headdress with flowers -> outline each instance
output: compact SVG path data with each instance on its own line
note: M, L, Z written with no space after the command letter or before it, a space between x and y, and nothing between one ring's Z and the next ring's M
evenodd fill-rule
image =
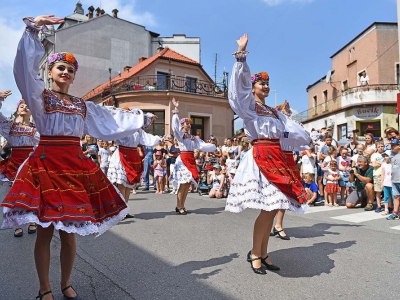
M267 81L269 80L269 76L267 72L261 72L253 74L251 76L251 82L254 83L258 81Z
M73 54L68 52L59 52L57 53L56 53L49 55L48 60L48 69L51 69L53 65L57 62L62 62L67 63L73 66L74 66L76 72L78 69L78 62Z
M181 124L186 123L184 122L191 123L192 123L192 119L190 118L182 118L180 121Z
M17 104L17 110L21 104L26 104L26 101L23 99L21 99Z

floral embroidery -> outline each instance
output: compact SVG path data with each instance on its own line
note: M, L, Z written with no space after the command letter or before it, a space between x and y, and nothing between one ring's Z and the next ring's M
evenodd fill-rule
M190 139L191 141L195 141L195 136L191 135L187 133L184 133L183 138L184 139Z
M255 110L257 114L257 115L262 116L271 117L277 119L279 119L278 115L275 110L270 107L266 105L264 105L258 102L255 102Z
M32 137L34 136L36 132L36 128L33 123L29 123L31 124L28 126L21 126L20 123L14 122L13 122L10 129L9 135L12 136L27 136Z
M85 102L80 98L70 96L69 101L65 99L60 99L56 94L49 90L45 89L43 93L44 101L44 107L45 113L49 114L52 113L59 112L67 114L76 114L81 115L83 119L86 119L87 109Z

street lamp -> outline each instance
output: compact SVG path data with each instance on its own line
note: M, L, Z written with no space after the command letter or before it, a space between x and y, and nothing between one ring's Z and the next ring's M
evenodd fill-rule
M270 90L270 91L275 93L274 102L275 100L275 108L277 105L277 95L278 91L276 90Z

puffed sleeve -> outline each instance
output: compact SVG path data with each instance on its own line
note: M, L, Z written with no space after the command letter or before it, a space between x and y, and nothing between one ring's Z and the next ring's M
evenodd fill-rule
M144 115L142 111L137 109L131 110L127 110L111 107L101 106L91 102L86 102L87 109L87 113L84 125L84 132L96 138L104 140L116 140L133 134L144 126Z
M247 53L236 53L235 57L237 61L233 66L232 75L230 79L228 96L230 105L233 110L238 116L244 120L253 120L257 118L255 110L255 100L252 91L251 75L249 66L247 65L246 58Z
M172 130L174 134L174 136L178 141L182 142L183 140L184 133L182 129L181 128L180 120L178 115L179 111L177 110L172 110L173 114L171 124Z
M199 149L200 151L207 152L215 152L217 148L216 147L215 145L211 143L207 143L203 141L203 140L196 136L195 139L195 149Z
M279 116L280 120L284 123L285 127L285 131L283 135L280 139L281 144L283 144L283 148L285 146L293 147L293 150L298 151L308 149L313 146L313 142L309 132L299 123L296 122L287 116L279 112Z
M11 119L3 115L4 114L0 112L0 135L1 135L6 139L8 139L12 121ZM5 99L0 97L0 110L1 108L4 100Z
M27 26L18 45L17 52L14 63L14 77L19 90L23 98L27 103L34 119L38 121L43 113L43 99L42 95L45 85L42 79L39 75L39 63L44 54L44 50L38 35L39 31L47 31L46 26L37 27L34 22L33 18L29 17L23 19Z
M140 137L140 141L139 143L145 146L152 147L157 146L155 145L159 144L162 139L163 138L159 136L155 136L151 134L146 133L145 131L140 129L137 133Z

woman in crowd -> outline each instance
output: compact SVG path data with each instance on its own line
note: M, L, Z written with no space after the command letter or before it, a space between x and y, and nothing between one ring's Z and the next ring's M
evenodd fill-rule
M24 99L17 103L17 116L15 120L6 117L0 112L0 133L8 142L12 148L11 156L5 159L0 162L0 179L2 183L1 190L1 200L7 194L11 187L12 183L15 179L17 171L20 166L34 149L34 147L38 144L40 136L36 129L35 125L30 121L31 113ZM0 92L0 109L5 98L11 94L11 91ZM36 224L32 221L28 227L28 233L31 234L36 233ZM23 237L23 228L16 228L14 232L14 237Z
M178 116L179 110L178 111L179 102L173 98L172 103L174 106L173 115L171 125L174 135L179 144L180 151L180 155L176 160L174 169L169 180L179 186L177 197L177 204L175 211L181 215L185 215L188 213L185 207L185 203L191 182L197 188L199 174L197 170L194 154L194 150L196 149L207 152L213 152L216 150L216 146L210 143L206 143L197 136L190 135L191 122L191 118L184 118L180 120Z
M160 142L161 138L147 133L142 129L140 129L133 134L116 140L116 145L118 146L114 154L109 161L109 166L107 174L108 179L114 184L117 184L119 190L124 197L126 203L128 203L131 192L137 183L140 183L141 176L144 169L143 161L139 154L138 149L139 144L152 147ZM132 218L135 216L128 213L125 218ZM131 110L128 108L123 108L127 111Z
M352 134L349 137L350 143L346 145L346 149L347 148L349 152L349 156L351 157L355 154L357 146L358 146L359 142L358 142L356 130L353 130Z
M238 51L234 53L236 60L232 73L229 90L229 99L232 109L243 119L246 135L253 144L252 155L246 155L240 164L230 188L226 206L226 210L233 212L240 212L247 208L260 209L260 213L254 224L253 239L253 246L246 257L251 265L252 270L257 274L266 274L264 266L271 270L279 270L279 268L273 265L267 250L269 237L275 215L278 209L288 209L302 213L307 206L307 195L301 183L293 173L289 171L289 167L280 146L280 137L285 138L285 144L294 147L298 145L312 145L311 137L300 125L289 120L283 115L265 104L265 99L269 93L269 77L267 73L263 72L252 75L246 62L248 37L245 33L238 41Z
M374 153L375 153L377 149L376 150L375 139L372 133L368 133L366 134L365 135L365 144L366 150L365 148L364 154L368 155L369 157Z
M14 74L17 85L30 109L38 131L41 135L39 144L34 153L22 165L10 191L3 201L4 212L3 228L17 227L34 221L37 225L37 237L34 250L36 267L40 285L38 299L53 299L49 275L50 259L50 245L55 228L59 231L61 243L60 261L61 265L61 290L65 299L79 299L70 282L76 251L75 233L82 235L94 234L100 235L124 218L128 211L125 201L97 165L83 154L80 144L80 138L84 132L92 136L106 140L114 140L132 134L151 121L153 116L146 116L140 111L127 111L119 109L108 110L107 108L68 94L69 88L74 81L79 66L74 54L64 52L52 54L48 57L48 75L52 82L52 89L48 90L39 76L39 63L44 54L43 46L39 37L39 31L46 31L46 25L62 24L65 20L61 18L56 18L51 15L44 15L34 18L24 18L26 29L19 43L14 65Z

